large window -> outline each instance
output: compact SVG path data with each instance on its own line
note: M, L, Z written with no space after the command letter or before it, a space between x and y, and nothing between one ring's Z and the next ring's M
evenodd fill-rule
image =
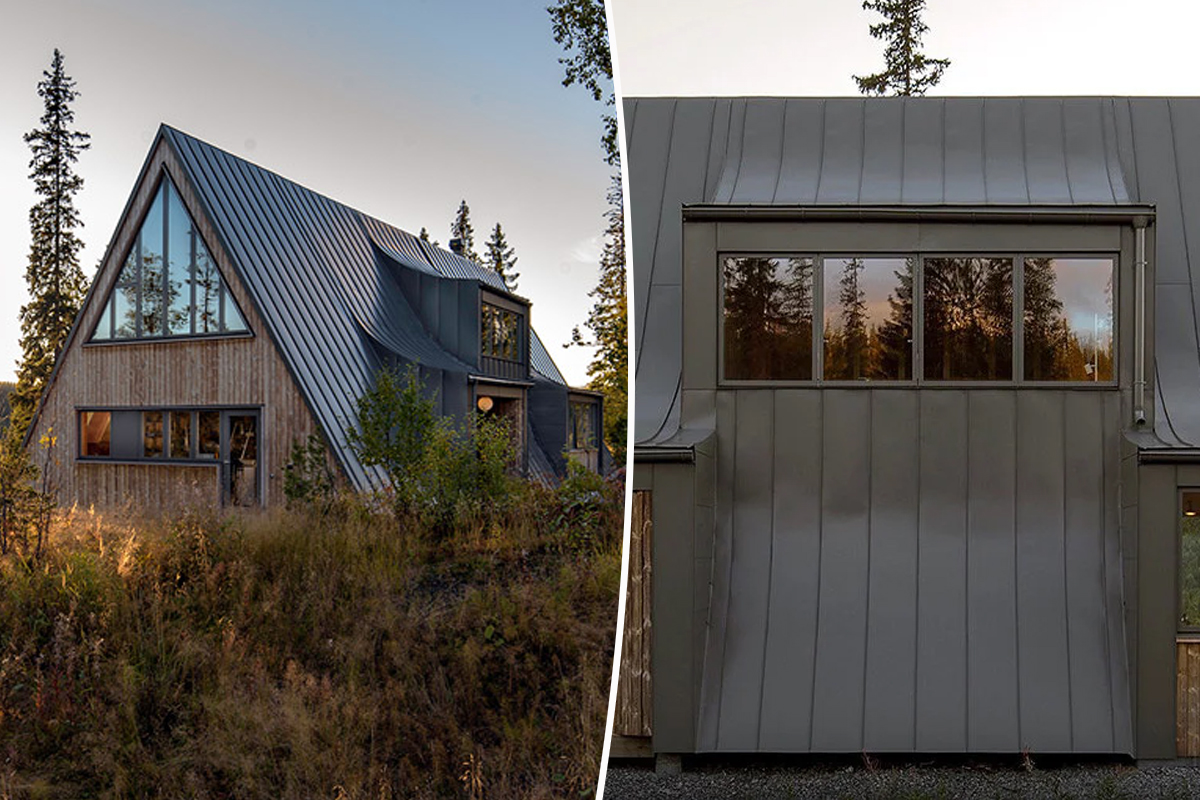
M1200 630L1200 490L1186 490L1181 493L1180 543L1179 604L1179 629Z
M721 258L724 381L750 381L938 383L981 382L1086 382L1110 384L1114 381L1114 257L1072 257L998 254L932 256L792 255L729 255Z
M483 356L517 362L522 360L521 343L521 318L518 313L484 302L481 306L481 352Z
M247 326L210 253L169 178L164 176L107 300L91 341L99 341L246 333Z
M86 458L123 460L180 461L216 462L221 453L221 411L202 409L124 409L119 410L88 410L79 412L80 456Z

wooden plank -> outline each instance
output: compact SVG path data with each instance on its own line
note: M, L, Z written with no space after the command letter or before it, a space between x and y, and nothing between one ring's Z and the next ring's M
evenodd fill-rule
M652 740L648 737L639 737L618 735L613 733L609 756L610 759L640 759L653 757Z
M1176 745L1177 755L1181 757L1200 757L1200 641L1193 637L1181 637L1177 642L1176 673Z
M197 408L216 405L262 407L259 466L264 471L263 502L267 505L281 504L283 475L292 443L320 430L247 292L233 269L229 258L168 146L163 143L152 155L144 183L140 185L106 260L97 275L92 302L82 312L76 339L66 353L35 426L30 448L36 462L43 467L46 460L37 443L51 429L57 437L57 450L48 470L61 504L104 507L131 504L163 509L198 501L205 504L218 502L216 468L210 465L116 464L77 462L78 442L77 408L168 406ZM151 202L163 166L170 171L180 194L244 316L254 337L84 346L119 272L122 258L138 233L140 219Z
M650 491L636 490L634 494L631 516L630 545L625 624L622 636L622 653L618 684L617 706L613 725L614 747L618 737L650 737L652 732L651 636L652 583L651 579L652 525L652 497Z

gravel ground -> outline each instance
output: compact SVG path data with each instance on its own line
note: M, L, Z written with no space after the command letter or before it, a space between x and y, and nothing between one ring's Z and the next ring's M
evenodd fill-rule
M1110 764L1064 765L1028 770L1009 764L961 764L957 765L897 764L866 768L862 765L830 764L800 766L783 763L686 763L682 775L656 775L650 763L614 762L607 771L604 800L647 798L693 798L697 800L743 798L854 798L915 800L961 798L1027 798L1133 800L1200 798L1200 768L1176 765L1158 765L1141 768Z

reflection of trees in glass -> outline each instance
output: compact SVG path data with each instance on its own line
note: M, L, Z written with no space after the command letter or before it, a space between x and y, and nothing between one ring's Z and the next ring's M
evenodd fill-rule
M1106 381L1112 379L1112 275L1111 262L1103 262L1107 265L1104 288L1105 307L1090 309L1075 308L1069 316L1060 295L1056 263L1062 259L1046 258L1027 258L1024 265L1024 326L1025 378L1031 380L1060 381ZM1086 324L1074 329L1070 316Z
M924 276L924 331L925 377L931 380L1009 380L1012 376L1012 260L997 258L937 258L926 260Z
M137 252L136 247L128 256L118 279L115 301L116 306L115 329L114 338L131 338L137 335L136 321L137 309L137 299L136 266Z
M812 260L807 258L778 259L755 257L729 257L723 263L725 331L725 377L732 379L811 379L812 296Z
M912 284L911 261L907 262L903 271L892 269L897 259L826 259L826 300L823 377L828 380L902 380L911 378L911 334ZM880 283L890 274L896 280L895 288L885 295ZM890 309L888 318L880 321L880 312L885 301Z
M213 333L219 330L219 302L220 280L216 267L205 248L197 246L195 277L196 333Z
M163 302L164 263L162 253L143 245L141 257L142 291L142 336L160 335L163 331L164 313Z
M1180 575L1179 585L1180 589L1180 624L1190 626L1200 626L1200 516L1183 516L1181 520Z
M895 292L888 294L889 316L880 327L876 339L878 346L878 362L880 375L902 380L912 379L912 366L913 282L915 263L914 258L906 258L903 271L898 270L893 273L897 281Z

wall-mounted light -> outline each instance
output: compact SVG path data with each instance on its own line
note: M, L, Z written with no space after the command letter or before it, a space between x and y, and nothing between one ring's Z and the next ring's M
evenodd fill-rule
M490 396L480 396L477 400L477 407L480 412L488 412L493 408L494 402Z
M1198 513L1193 506L1191 500L1188 500L1185 505L1184 512L1184 516L1190 517L1194 517Z

